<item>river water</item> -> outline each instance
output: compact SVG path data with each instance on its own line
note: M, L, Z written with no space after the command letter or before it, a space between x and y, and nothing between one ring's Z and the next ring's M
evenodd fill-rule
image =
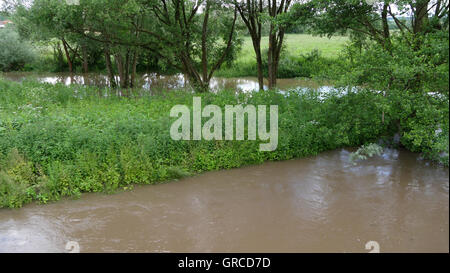
M137 187L133 190L112 195L96 194L84 194L79 200L63 200L46 205L30 204L19 210L0 209L0 252L64 252L67 241L77 241L81 252L369 252L365 248L367 241L377 241L381 252L449 252L449 169L423 160L416 154L403 150L386 150L383 155L353 164L349 163L349 154L353 149L343 149L323 153L318 156L281 162L269 162L261 165L208 173L164 184Z
M34 79L42 82L54 84L59 83L68 85L73 84L80 84L97 86L102 87L109 86L109 81L106 75L96 73L82 74L58 73L44 73L10 72L1 74L4 78L16 81L21 81L25 79ZM146 73L137 76L136 86L153 92L166 91L176 89L190 89L188 80L183 74L167 75L163 75L155 73ZM226 78L212 77L210 84L211 91L216 91L226 89L235 90L245 92L259 89L257 77ZM283 89L302 88L313 89L323 91L327 91L332 88L328 82L319 83L311 79L299 78L291 79L278 79L277 84L278 88Z

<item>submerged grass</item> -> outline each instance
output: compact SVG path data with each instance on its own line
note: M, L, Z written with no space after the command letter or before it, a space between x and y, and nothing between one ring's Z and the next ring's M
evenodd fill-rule
M355 146L372 142L381 136L391 134L381 120L383 96L363 90L357 93L339 93L321 95L314 91L301 91L292 90L285 93L270 91L247 93L237 93L233 90L224 90L218 93L194 94L176 90L153 96L126 97L106 96L108 89L74 85L70 86L45 84L31 81L18 83L0 79L0 207L19 207L34 200L43 203L57 200L65 196L79 197L83 192L111 192L128 188L134 184L153 184L207 171L234 168L250 164L257 164L270 160L283 160L313 155L324 151L346 146ZM259 141L173 141L168 133L173 120L169 116L170 109L177 104L192 106L192 96L202 96L202 105L213 104L220 106L241 104L266 105L279 105L279 138L277 151L272 152L259 152Z

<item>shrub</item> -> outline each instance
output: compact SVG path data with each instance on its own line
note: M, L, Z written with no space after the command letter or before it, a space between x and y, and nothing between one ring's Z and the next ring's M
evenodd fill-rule
M3 29L0 29L0 71L20 70L24 68L25 64L32 62L35 57L30 45L26 42L21 40L17 32L15 32L13 28L9 26Z
M361 160L365 160L369 157L372 157L376 155L381 155L383 151L383 149L380 145L373 143L365 145L364 145L359 148L356 152L350 154L350 156L349 160L354 164L356 164L356 162L354 161Z

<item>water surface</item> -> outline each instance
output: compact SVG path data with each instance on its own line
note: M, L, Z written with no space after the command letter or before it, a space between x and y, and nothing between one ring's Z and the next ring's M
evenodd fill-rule
M34 79L42 82L54 84L61 83L66 85L75 84L92 85L102 87L109 86L109 80L106 75L95 73L81 74L59 73L45 73L10 72L1 74L4 78L16 81L21 81L25 79ZM186 76L182 74L168 75L163 75L156 73L145 73L137 76L137 87L156 92L177 89L190 89L189 81ZM259 86L257 78L253 77L228 78L212 77L210 84L211 91L216 91L226 89L241 91L246 92L254 90L258 90ZM311 79L299 78L293 78L291 79L277 79L277 86L282 90L297 88L303 88L326 91L332 87L326 82L320 83ZM264 88L267 89L267 83L266 81Z
M448 168L436 166L420 159L418 155L402 150L387 150L382 156L366 160L355 165L348 163L350 150L343 149L324 153L314 157L281 162L271 162L260 165L231 170L212 172L165 184L137 187L133 190L112 195L96 194L85 194L79 200L64 200L46 205L30 204L19 210L0 209L0 252L64 252L67 241L78 241L82 252L367 252L364 245L369 241L378 241L381 252L449 252L449 176Z

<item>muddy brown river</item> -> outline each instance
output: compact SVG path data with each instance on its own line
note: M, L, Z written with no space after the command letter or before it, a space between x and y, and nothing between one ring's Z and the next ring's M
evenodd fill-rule
M418 155L402 150L388 150L381 156L362 161L355 165L349 163L349 148L323 153L314 157L281 162L270 162L261 165L208 173L164 184L137 187L133 190L112 195L96 194L85 194L78 200L64 200L46 205L31 204L16 210L0 209L0 252L64 252L67 241L77 241L81 252L369 252L365 248L367 241L377 241L381 252L449 252L449 169L421 160Z

